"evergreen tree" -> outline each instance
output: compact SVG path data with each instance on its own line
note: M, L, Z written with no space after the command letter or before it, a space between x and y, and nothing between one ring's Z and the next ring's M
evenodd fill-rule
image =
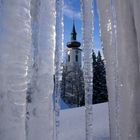
M93 103L99 103L103 102L108 101L107 89L106 80L106 74L104 62L100 53L100 52L99 50L98 55L96 61L95 67L94 65L93 67L93 71L94 71L93 74L94 74L93 77L93 89L94 87L93 92ZM94 70L95 69L95 72Z
M97 101L97 88L96 90L97 85L96 82L97 82L96 78L97 80L96 74L96 70L97 60L95 52L93 51L92 55L93 61L93 103L96 103Z

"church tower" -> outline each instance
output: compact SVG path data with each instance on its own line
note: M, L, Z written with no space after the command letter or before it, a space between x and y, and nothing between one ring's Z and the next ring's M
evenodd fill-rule
M82 69L82 50L80 49L81 43L76 40L77 35L74 22L73 21L73 25L71 35L71 40L67 43L66 56L66 62L64 66L63 72L62 85L62 91L61 96L65 103L66 103L74 107L83 105L84 97L84 86L83 73L81 67Z
M76 68L81 68L81 54L82 50L80 49L81 43L76 40L77 35L74 22L73 21L73 26L71 34L71 41L67 43L66 59L66 64L68 69L73 69L73 67Z

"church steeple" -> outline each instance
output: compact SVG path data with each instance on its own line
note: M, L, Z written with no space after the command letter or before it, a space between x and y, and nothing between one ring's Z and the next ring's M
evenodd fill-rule
M76 40L77 33L76 32L74 20L73 21L73 26L71 34L71 40Z
M73 19L73 25L71 35L71 41L67 43L67 47L69 48L73 48L80 47L81 43L77 41L76 40L77 35L74 21Z

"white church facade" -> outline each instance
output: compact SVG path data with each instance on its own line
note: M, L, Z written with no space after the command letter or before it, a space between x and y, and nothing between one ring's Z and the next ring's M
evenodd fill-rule
M64 66L63 76L62 85L62 97L64 100L64 101L73 106L80 106L82 104L84 97L84 84L82 68L82 49L80 48L81 44L81 43L76 40L77 33L76 32L75 25L73 22L73 26L71 34L71 42L70 40L67 44L66 55L66 62Z

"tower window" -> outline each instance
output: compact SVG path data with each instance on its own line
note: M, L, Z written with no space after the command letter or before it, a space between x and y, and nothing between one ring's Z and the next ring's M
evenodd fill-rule
M78 55L76 55L75 58L76 62L78 62Z
M70 62L70 55L68 55L68 62Z

